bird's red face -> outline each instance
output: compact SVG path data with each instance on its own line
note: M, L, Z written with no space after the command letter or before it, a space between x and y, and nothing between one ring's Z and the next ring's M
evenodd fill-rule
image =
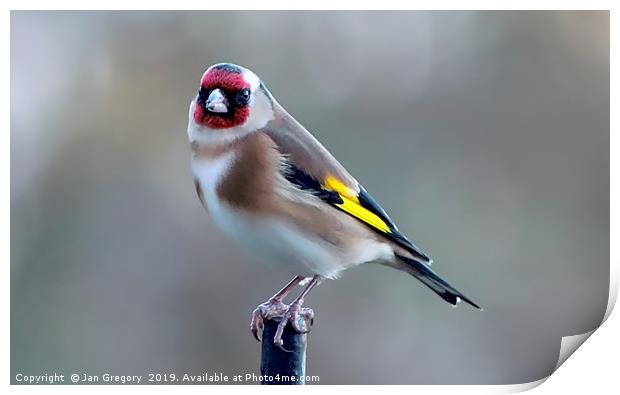
M230 64L221 64L208 69L202 77L193 115L194 121L198 124L211 129L227 129L244 124L250 115L251 84L245 80L242 69Z

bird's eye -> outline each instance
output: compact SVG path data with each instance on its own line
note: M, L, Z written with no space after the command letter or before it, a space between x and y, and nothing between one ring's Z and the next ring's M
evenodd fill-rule
M237 104L242 107L247 105L250 99L250 90L246 88L238 92L236 99Z

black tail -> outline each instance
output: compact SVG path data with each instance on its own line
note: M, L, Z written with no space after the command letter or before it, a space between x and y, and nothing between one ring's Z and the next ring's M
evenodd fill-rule
M466 302L476 308L482 310L480 306L465 296L441 278L425 264L413 259L397 255L405 264L405 270L418 279L450 304L456 305L460 299Z

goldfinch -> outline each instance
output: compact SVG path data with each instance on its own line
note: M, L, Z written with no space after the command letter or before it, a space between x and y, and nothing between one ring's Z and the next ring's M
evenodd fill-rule
M385 211L319 141L315 138L279 104L256 74L246 68L228 63L220 63L209 67L202 76L198 93L189 106L188 136L191 144L191 167L198 197L221 231L279 270L295 277L280 291L256 309L252 316L251 329L256 339L265 319L280 317L279 327L274 339L275 344L282 347L282 331L288 323L298 332L308 332L313 316L312 310L301 306L309 291L325 279L335 279L346 269L364 263L375 262L409 273L453 306L462 300L479 309L479 305L459 292L430 269L431 258L401 233ZM296 286L307 283L306 287L289 306L282 301Z

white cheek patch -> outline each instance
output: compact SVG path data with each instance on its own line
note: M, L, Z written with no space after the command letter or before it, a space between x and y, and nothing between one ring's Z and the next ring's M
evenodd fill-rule
M274 119L274 114L272 104L269 98L265 94L263 90L257 89L259 90L253 91L253 98L252 96L250 115L248 119L244 124L240 126L248 129L252 131L258 130L264 128L268 122Z
M252 92L257 92L259 88L260 84L260 80L256 74L249 70L244 68L242 68L242 73L244 80L250 84L250 88Z

